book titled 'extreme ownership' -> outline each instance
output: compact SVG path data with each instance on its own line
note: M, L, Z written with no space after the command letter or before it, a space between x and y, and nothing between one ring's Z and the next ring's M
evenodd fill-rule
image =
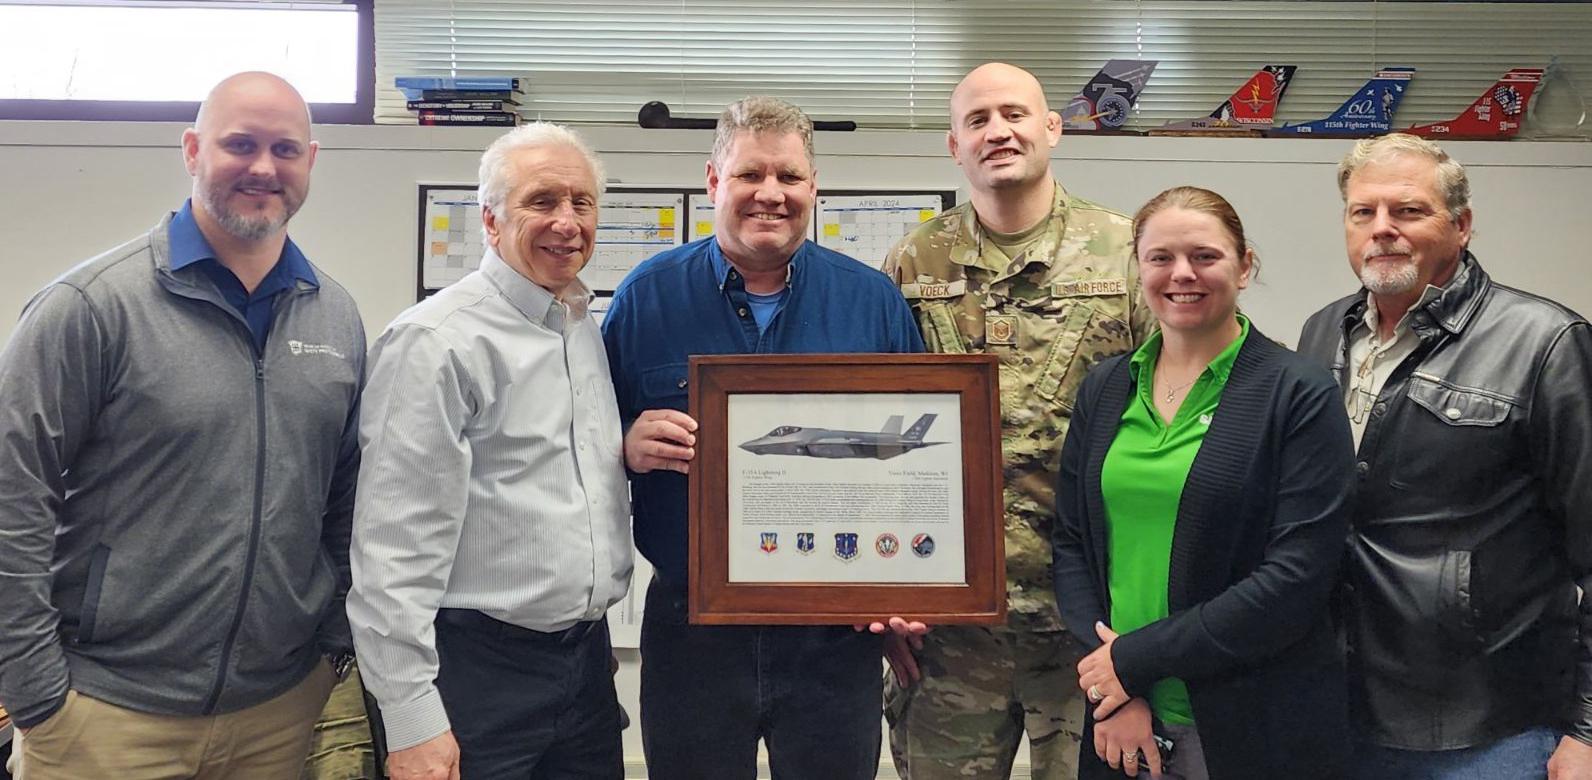
M437 126L447 125L464 126L518 126L522 118L516 113L492 112L472 112L420 110L418 114L418 124Z

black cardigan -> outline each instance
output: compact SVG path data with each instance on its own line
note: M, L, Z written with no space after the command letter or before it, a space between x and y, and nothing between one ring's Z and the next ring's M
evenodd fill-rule
M1324 368L1251 330L1237 357L1216 412L1192 466L1180 501L1171 550L1168 591L1170 616L1119 637L1112 649L1117 675L1130 695L1145 696L1162 677L1185 680L1212 780L1243 780L1279 774L1291 777L1338 777L1350 764L1344 662L1329 615L1329 596L1337 580L1348 530L1355 471L1352 438L1338 385ZM1128 354L1100 363L1082 384L1063 449L1053 550L1058 603L1065 625L1091 649L1100 646L1093 623L1109 621L1107 531L1100 482L1103 462L1116 434L1121 414L1137 392ZM1119 776L1094 756L1091 718L1083 742L1080 778Z

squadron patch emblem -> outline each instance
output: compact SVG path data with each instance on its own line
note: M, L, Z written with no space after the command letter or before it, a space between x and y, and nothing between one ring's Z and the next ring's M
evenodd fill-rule
M850 562L858 556L858 533L835 533L835 554L840 560Z
M884 533L877 538L875 544L875 549L879 556L885 558L890 558L895 556L899 550L899 538L890 533Z

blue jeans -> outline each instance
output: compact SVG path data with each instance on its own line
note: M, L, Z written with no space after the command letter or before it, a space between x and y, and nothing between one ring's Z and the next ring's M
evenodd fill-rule
M867 780L877 775L881 739L882 670L880 637L841 626L689 626L686 596L655 578L647 595L642 628L640 718L649 780L750 780L756 776L757 741L766 743L773 780Z
M611 672L611 650L606 621L579 624L562 632L546 633L503 623L475 610L440 609L435 624L439 671L436 683L460 750L460 774L472 780L619 780L624 775L619 706Z
M1356 746L1357 779L1366 780L1528 780L1547 778L1546 764L1557 746L1559 737L1552 729L1541 727L1482 746L1449 751L1411 751L1361 743Z

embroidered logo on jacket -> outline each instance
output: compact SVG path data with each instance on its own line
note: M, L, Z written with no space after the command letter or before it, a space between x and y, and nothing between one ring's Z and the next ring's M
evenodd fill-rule
M339 359L345 359L344 353L331 344L311 344L296 340L291 340L287 342L289 350L292 355L327 355Z

